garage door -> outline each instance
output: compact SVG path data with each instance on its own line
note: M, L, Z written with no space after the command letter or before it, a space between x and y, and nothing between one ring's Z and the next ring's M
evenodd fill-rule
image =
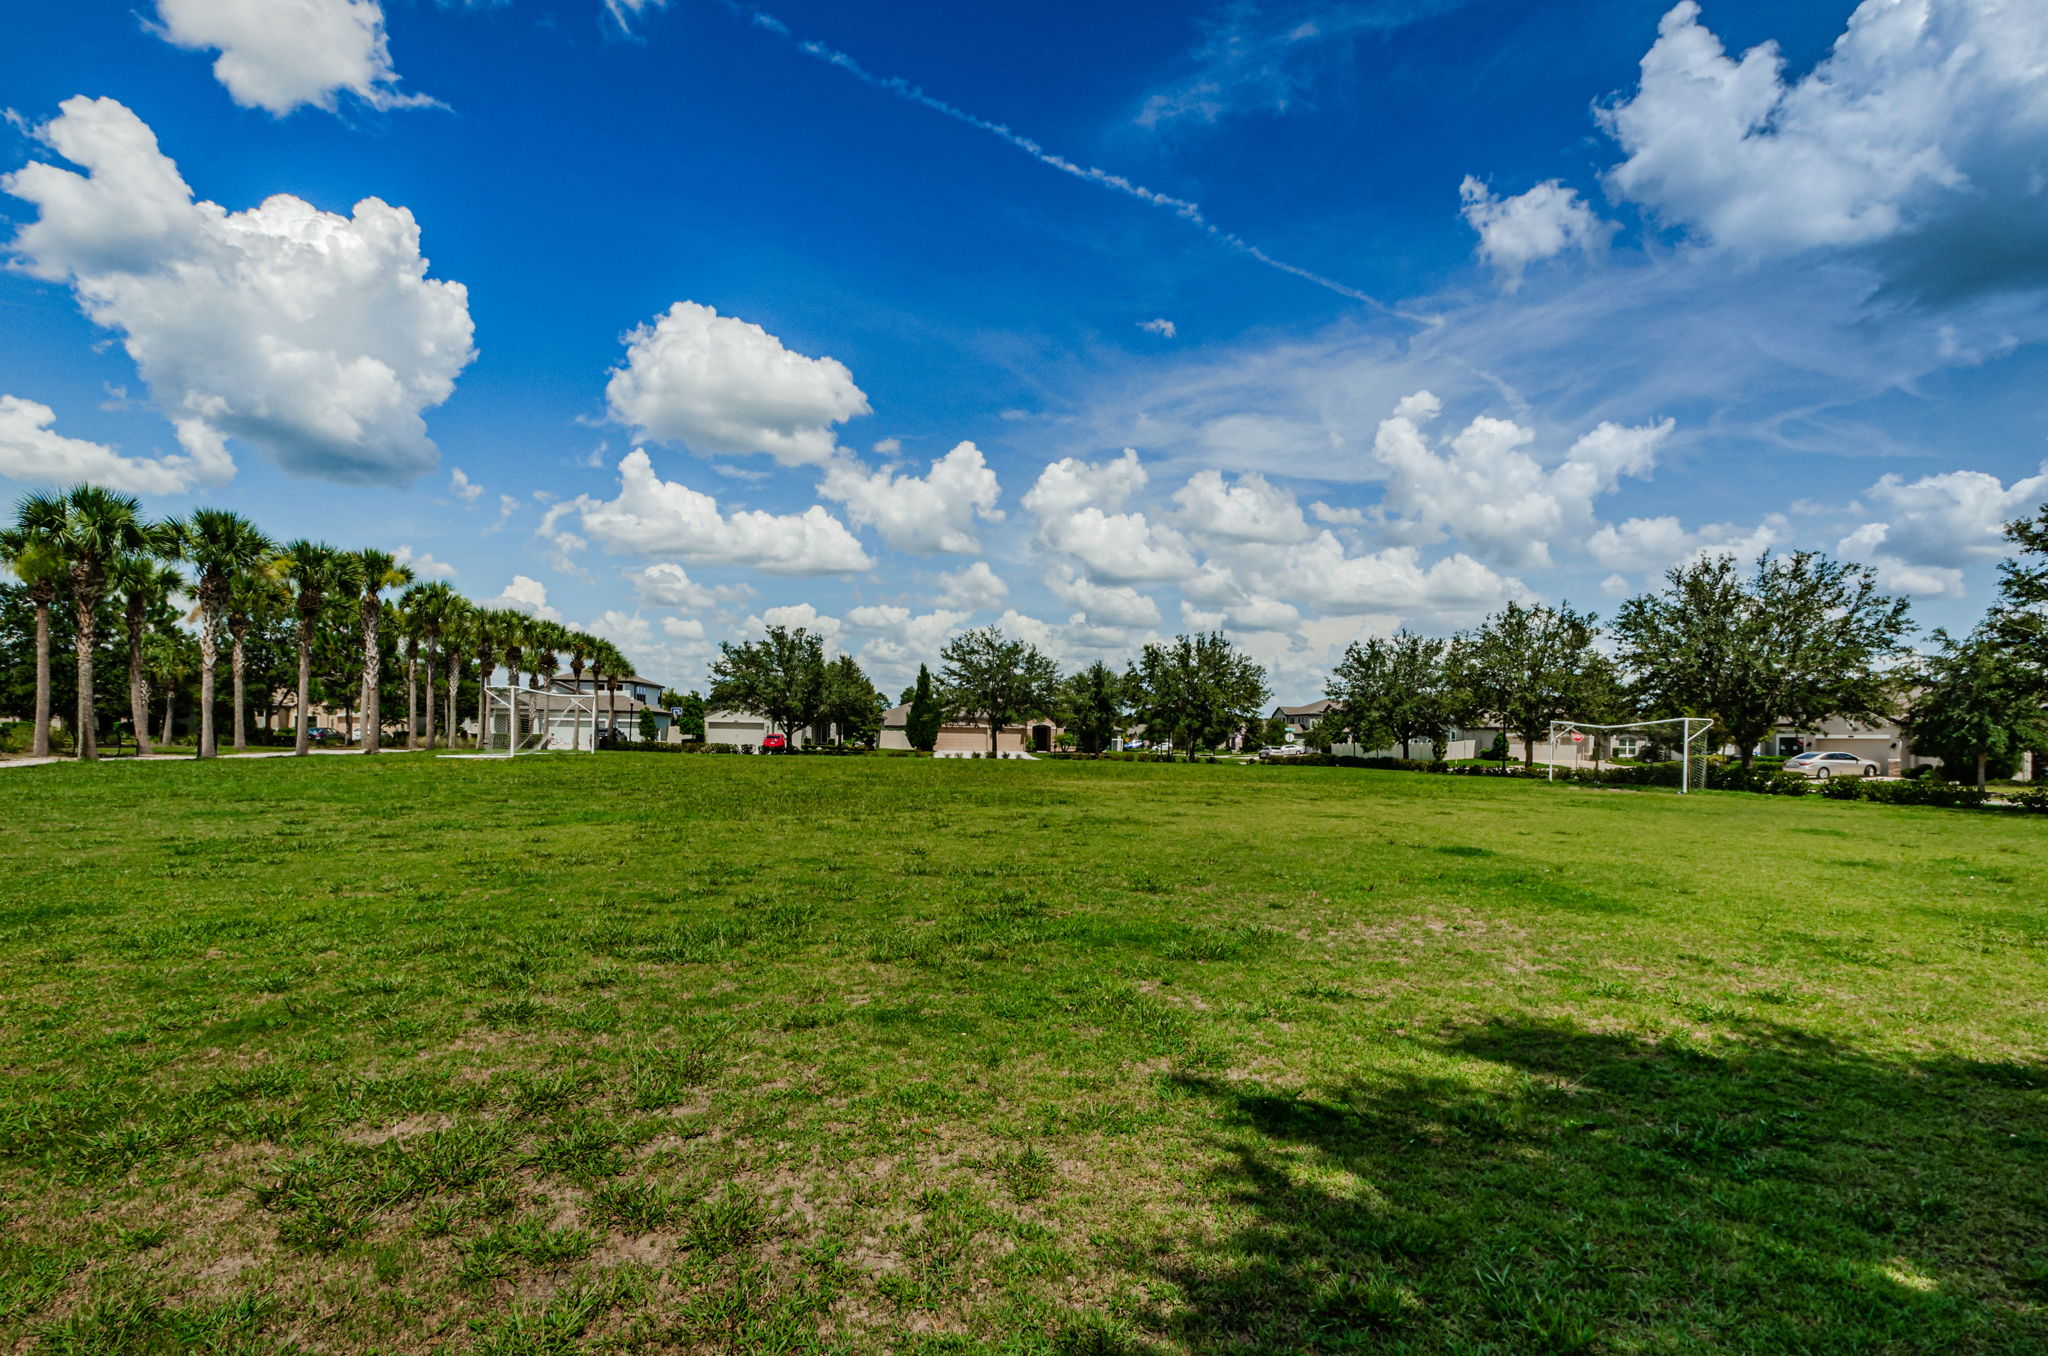
M755 722L708 722L706 728L706 739L707 743L758 744L764 728Z

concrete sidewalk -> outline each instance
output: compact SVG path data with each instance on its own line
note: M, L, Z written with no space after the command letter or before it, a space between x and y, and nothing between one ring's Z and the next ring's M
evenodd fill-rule
M198 761L190 751L143 755L127 754L105 754L93 761L119 763L169 761ZM240 752L223 751L216 761L240 761L254 759L298 757L294 749L265 749ZM68 756L0 758L0 770L81 761ZM309 756L362 756L363 750L356 748L316 748L309 751ZM383 748L376 756L422 753L447 753L446 749L418 750Z

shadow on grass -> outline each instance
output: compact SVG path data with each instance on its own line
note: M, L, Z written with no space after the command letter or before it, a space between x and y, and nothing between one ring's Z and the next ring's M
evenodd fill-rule
M1179 1296L1144 1325L1196 1353L1336 1351L1545 1353L1635 1351L2007 1353L2048 1349L2048 1070L1950 1059L1890 1063L1782 1027L1747 1025L1710 1049L1543 1024L1494 1023L1450 1038L1440 1049L1477 1077L1420 1078L1300 1092L1204 1079L1183 1080L1182 1092L1220 1104L1225 1155L1212 1188L1228 1205L1219 1233L1156 1263Z

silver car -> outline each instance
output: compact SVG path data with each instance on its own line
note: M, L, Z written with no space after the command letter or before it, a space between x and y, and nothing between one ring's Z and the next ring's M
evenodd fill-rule
M1784 764L1784 771L1798 773L1809 777L1825 779L1833 776L1874 777L1882 774L1879 766L1867 759L1849 752L1831 751L1811 751L1788 758Z

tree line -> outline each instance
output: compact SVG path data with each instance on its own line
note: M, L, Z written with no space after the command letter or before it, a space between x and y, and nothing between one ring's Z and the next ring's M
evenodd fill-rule
M1318 739L1404 749L1462 724L1497 727L1522 739L1526 764L1554 720L1609 724L1689 715L1712 719L1711 743L1732 745L1745 769L1774 730L1812 731L1831 718L1873 723L1897 720L1914 750L1971 772L1980 787L1991 772L2009 776L2024 755L2048 748L2048 505L2006 527L2015 554L2002 566L2000 596L1978 626L1960 638L1936 629L1931 652L1916 655L1905 643L1914 630L1906 600L1883 593L1871 569L1810 552L1763 556L1747 566L1726 555L1708 556L1668 571L1660 587L1622 602L1609 629L1612 645L1602 650L1598 618L1569 608L1510 604L1473 629L1440 641L1405 632L1352 644L1332 673L1326 692L1332 705L1316 732Z
M1899 721L1916 751L1984 776L2012 771L2021 755L2048 750L2048 505L2008 527L2015 554L2002 567L2000 598L1966 637L1933 632L1934 649L1918 655L1906 644L1915 630L1906 600L1883 592L1872 569L1814 552L1766 553L1752 563L1712 554L1669 570L1659 587L1622 602L1610 624L1571 607L1509 603L1474 627L1441 640L1404 630L1351 643L1327 681L1329 707L1311 735L1317 743L1438 751L1453 728L1482 726L1518 737L1528 765L1554 720L1606 724L1681 716L1710 718L1712 745L1732 745L1745 769L1775 730L1814 731L1826 720ZM911 747L930 750L948 720L980 724L994 753L1003 730L1041 718L1055 720L1078 751L1100 753L1135 729L1190 756L1236 742L1279 743L1283 736L1265 714L1265 669L1219 632L1148 644L1121 670L1099 660L1065 676L1039 647L986 626L954 638L901 696ZM801 628L770 627L766 639L723 646L709 704L755 712L787 732L829 720L856 743L872 737L883 700L850 658L826 662L822 639Z
M617 684L633 670L621 650L603 638L513 610L478 606L441 581L417 579L412 568L378 547L347 551L311 539L277 542L246 516L205 507L183 517L150 522L136 499L90 485L23 496L0 535L0 560L20 582L0 588L0 707L31 710L31 755L51 754L56 690L67 689L68 735L77 758L96 757L102 726L123 723L100 705L100 673L110 665L126 669L127 725L141 753L179 733L178 698L196 696L196 714L186 722L200 757L218 756L223 716L232 750L250 746L252 706L267 722L288 705L297 716L293 751L311 751L311 711L316 700L361 723L363 753L379 752L391 710L402 700L405 746L430 748L457 740L461 717L473 709L480 732L489 721L484 684L498 668L539 691L565 661L579 682L588 673L615 710ZM51 657L59 643L68 643L74 660L60 680ZM164 702L159 736L151 734L156 700ZM218 694L224 656L230 693Z

